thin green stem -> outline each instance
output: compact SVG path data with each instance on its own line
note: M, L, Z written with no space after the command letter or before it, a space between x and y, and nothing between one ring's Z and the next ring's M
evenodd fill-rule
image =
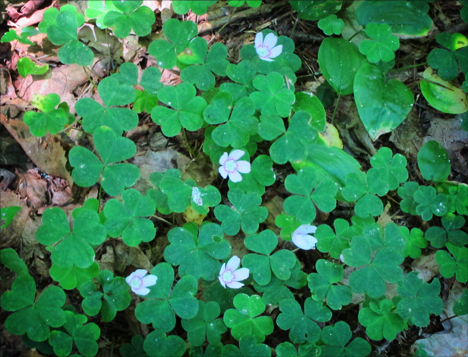
M237 7L235 8L234 9L226 23L222 26L220 30L218 30L218 33L222 33L220 32L228 25L236 11L237 11L238 8Z
M195 158L195 154L190 145L189 141L188 141L186 133L185 128L182 128L182 132L184 137L184 139L187 145L188 151L189 149L190 155L193 157L191 158Z
M389 72L393 72L400 71L408 69L417 67L426 65L427 63L428 62L424 62L424 63L412 65L399 68L390 70Z
M101 212L101 198L102 190L102 186L101 184L99 188L98 199L99 204L98 211L99 212Z
M333 125L334 123L334 119L339 103L341 96L339 95L337 99L335 107L332 115L331 122Z
M362 32L362 29L358 31L353 34L353 36L352 36L347 40L350 41L356 36Z
M292 39L297 25L299 18L296 18L296 20L294 24L293 28L291 32L290 37Z
M95 89L99 88L97 86L92 79L87 71L86 67L84 66L83 65L83 69L87 77L90 82L94 87Z

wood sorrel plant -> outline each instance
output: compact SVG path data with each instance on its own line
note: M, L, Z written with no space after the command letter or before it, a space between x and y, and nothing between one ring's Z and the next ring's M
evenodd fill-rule
M324 137L326 123L325 109L316 96L295 90L296 73L302 65L291 39L266 29L256 34L254 40L240 49L240 63L230 63L226 46L221 43L207 44L192 21L167 20L162 27L162 36L149 44L148 51L159 66L140 69L133 63L121 63L117 72L100 80L97 89L104 105L85 97L76 103L80 129L94 138L92 147L74 146L67 154L75 185L86 188L98 184L109 200L88 199L68 217L60 207L46 209L35 238L50 251L52 285L38 292L26 265L11 248L0 251L0 261L18 276L9 290L1 296L1 308L10 312L4 324L9 333L22 336L25 344L47 354L61 356L96 356L102 327L131 306L138 321L147 326L145 336L120 336L122 356L271 356L273 349L277 356L367 356L376 351L377 340L392 340L413 325L423 328L444 309L438 277L427 283L405 263L419 257L430 241L442 277L468 282L468 236L463 228L468 210L468 186L446 181L451 171L446 151L436 141L428 141L418 153L418 167L427 185L409 181L406 158L383 146L370 160L370 168L365 173L357 160ZM367 2L352 4L347 11L354 11L361 30L353 36L343 36L342 1L289 1L300 18L316 22L328 37L323 40L317 57L321 72L339 98L353 94L362 123L373 141L396 128L408 114L415 100L412 91L398 80L385 78L394 65L400 39L427 35L432 24L426 1ZM143 193L132 188L141 175L138 167L128 161L137 153L137 146L122 133L135 129L144 110L167 138L203 129L205 137L203 151L213 162L213 172L221 175L216 186L201 186L175 168L151 174L152 187ZM193 210L203 218L202 224L191 222L167 231L168 245L152 270L135 269L127 278L103 269L95 262L96 249L108 239L121 239L129 248L145 243L152 248L162 238L151 218L158 214L173 215ZM448 113L467 112L466 95L452 81L458 74L458 64L466 76L463 61L467 48L448 35L436 40L447 49L431 53L427 61L441 75L425 74L420 87L429 104ZM101 28L119 38L148 35L154 30L155 14L140 1L90 2L85 15ZM94 52L78 40L78 31L86 19L70 4L47 10L39 27L59 49L60 62L91 66ZM26 112L24 119L34 137L57 133L77 120L55 93L36 97L32 104L40 111ZM430 222L427 231L377 221L391 192L399 192L401 211ZM266 186L284 186L283 213L274 215L264 204ZM173 1L174 12L202 14L217 1ZM175 86L162 85L160 68L172 70L177 65L183 82ZM333 212L339 205L353 207L351 219L335 218ZM44 71L23 60L18 65L24 76ZM467 289L453 310L459 315L467 314ZM67 299L66 292L77 288L82 298L80 305ZM1 211L7 226L18 209L9 206ZM299 250L317 251L307 262ZM268 337L283 330L281 344ZM227 1L231 6L242 7L245 1ZM318 212L331 213L327 221L318 217ZM258 7L262 1L246 1L249 6ZM270 213L276 226L265 224ZM441 217L441 228L433 218ZM344 319L343 311L354 317Z

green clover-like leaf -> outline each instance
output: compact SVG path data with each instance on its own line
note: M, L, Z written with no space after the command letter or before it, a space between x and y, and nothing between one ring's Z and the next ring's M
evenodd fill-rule
M404 259L402 252L398 249L389 247L381 249L375 254L375 257L371 258L372 247L370 241L363 236L357 236L352 239L350 248L343 250L343 259L345 263L353 267L363 267L353 272L349 277L350 286L354 293L366 293L369 297L378 298L384 294L386 290L385 282L398 283L403 277L403 272L400 266Z
M137 335L132 337L132 341L130 345L130 343L125 344L121 346L119 351L122 356L125 357L148 357L144 350L144 339L141 335Z
M231 333L234 338L238 340L242 337L248 335L253 335L258 343L263 342L266 335L273 333L274 325L272 319L268 316L264 316L256 317L265 311L265 305L260 296L256 295L249 296L242 293L236 295L234 299L234 305L236 309L228 309L224 314L223 320L227 327L231 328Z
M133 29L136 36L143 37L151 33L151 27L155 21L155 15L153 11L146 6L141 6L143 1L132 1L128 2L114 1L113 4L121 12L113 10L107 12L102 21L105 26L112 29L116 37L121 38L127 37Z
M292 162L299 162L305 159L308 155L307 144L312 143L317 137L317 131L308 123L311 121L311 117L309 113L305 111L299 111L291 118L288 129L284 134L271 145L270 150L270 156L275 163L284 164L289 161Z
M345 176L345 184L346 184L341 193L344 199L350 202L357 201L356 205L354 209L356 214L361 217L376 216L380 215L383 210L383 205L381 200L373 194L368 185L369 180L368 176L362 173L357 173L351 172Z
M63 266L56 263L52 265L49 271L51 278L59 283L62 288L66 290L71 290L75 288L75 287L79 288L84 283L91 280L97 276L99 272L99 265L94 261L89 267L85 268L80 268L74 265L68 266Z
M431 246L438 248L442 248L447 241L457 246L462 247L468 243L468 235L460 229L465 226L465 218L449 213L443 217L441 221L444 229L435 226L431 227L427 230L425 234L426 238L431 242Z
M418 190L419 186L417 182L406 182L402 187L398 188L398 194L402 199L400 206L403 212L412 214L413 215L417 215L416 208L418 204L414 199L414 193Z
M334 197L338 188L333 182L320 179L315 173L314 169L310 167L306 167L299 171L297 175L290 175L286 177L285 184L285 188L294 195L287 198L284 203L284 209L287 214L294 215L301 223L306 224L312 222L315 218L316 214L315 205L324 212L331 212L336 206L336 201Z
M435 256L437 264L440 266L440 274L445 278L450 278L455 275L457 280L461 283L466 283L468 280L468 248L464 247L459 247L450 243L446 243L446 246L452 255L452 256L447 252L443 250L438 250Z
M96 211L84 208L76 208L73 212L73 230L70 229L69 223L66 215L64 211L57 207L44 210L43 219L43 223L36 232L36 238L39 243L46 245L56 244L52 252L52 261L60 266L69 267L74 265L83 269L87 268L93 264L94 257L95 253L93 247L103 243L107 235L105 228L101 225L99 216Z
M180 337L176 335L173 335L166 337L166 335L163 331L159 330L155 330L146 336L143 347L145 352L151 357L164 357L169 356L180 357L185 353L186 347L184 340Z
M17 68L20 75L24 78L31 74L32 75L39 75L43 74L47 72L49 68L49 65L45 64L47 65L40 66L33 62L30 58L26 57L23 57L18 60L17 64Z
M103 211L106 218L105 227L110 236L115 238L122 236L123 242L129 246L136 246L142 242L148 242L154 239L156 232L154 225L149 219L142 218L152 216L156 210L156 204L150 197L141 195L139 191L132 189L128 189L122 195L122 201L115 199L108 200Z
M121 106L126 105L134 101L136 97L136 91L131 85L120 82L118 77L111 76L103 79L98 86L98 90L105 106L102 106L91 98L82 98L76 104L76 111L83 119L83 128L87 133L92 133L101 126L107 126L112 128L117 135L121 135L123 131L128 131L134 129L138 123L138 115L133 111L127 108L116 108L116 106Z
M417 326L424 327L429 324L429 316L431 313L438 315L443 311L443 302L439 296L440 290L440 282L436 277L430 284L424 282L418 277L418 273L413 271L408 274L398 285L397 291L403 298L398 302L397 309L398 314L404 319L407 319Z
M388 24L384 23L378 24L373 22L366 25L366 34L373 40L362 40L359 46L359 49L362 54L366 55L369 62L376 63L380 61L388 62L396 58L394 53L400 46L398 37L392 35L392 29Z
M79 287L80 293L84 298L82 302L83 311L90 316L96 316L101 310L103 321L107 322L111 321L115 318L117 311L125 310L130 305L131 297L129 292L130 288L124 277L114 277L111 271L103 270L99 274L98 281L102 288L102 292L96 288L96 286L93 281L88 281Z
M222 229L219 225L212 223L206 223L201 226L199 230L195 223L190 223L181 228L174 228L169 231L168 237L170 244L164 251L164 256L166 261L174 265L179 265L179 276L191 275L198 279L202 278L208 281L215 279L221 267L219 261L228 258L231 253L231 247L228 241L224 240L224 234Z
M421 249L426 248L428 243L426 239L423 237L423 233L420 229L416 228L411 229L411 234L407 228L402 226L403 227L398 227L405 237L406 243L405 253L404 251L405 256L409 256L414 259L420 258L421 254Z
M343 279L344 275L344 271L343 266L334 264L327 260L321 259L316 262L316 267L318 274L313 273L308 276L309 285L312 295L312 299L319 301L326 300L327 305L334 310L340 310L344 305L348 305L352 299L352 293L349 287L345 285L333 285Z
M387 340L391 341L395 339L397 334L407 328L407 325L403 319L396 312L392 301L384 299L378 303L370 302L369 307L362 308L359 312L359 322L366 327L366 334L372 339L378 341L384 338Z
M94 323L86 323L87 319L85 315L80 315L69 311L65 311L66 317L66 322L63 326L66 332L59 330L52 331L49 337L49 343L53 346L55 354L60 357L65 357L70 355L74 343L82 356L87 357L91 357L96 355L98 351L98 344L96 342L100 335L100 328Z
M392 157L392 150L383 146L378 152L378 153L371 158L370 162L373 168L368 171L368 182L371 192L376 192L379 196L383 196L387 194L389 190L394 190L398 188L400 183L404 183L408 178L408 172L406 168L407 162L406 158L402 154L397 154Z
M222 222L222 226L225 233L229 235L236 235L240 229L247 234L254 234L258 229L260 224L267 218L268 214L267 208L261 206L259 207L262 201L261 196L251 192L247 193L243 193L240 189L233 189L228 191L228 198L232 205L232 208L225 205L220 205L216 206L214 212L217 219Z
M305 301L303 314L301 307L297 301L292 299L282 300L279 304L279 308L281 312L278 316L276 321L278 326L279 327L284 330L290 329L289 336L290 340L295 343L302 343L306 341L313 343L317 341L320 337L320 328L315 321L324 322L329 321L331 317L331 311L320 302L319 302L309 298Z
M296 263L296 258L293 253L288 250L280 250L271 255L278 242L277 236L271 230L265 230L260 233L246 237L244 241L245 246L250 250L261 254L248 254L243 257L242 262L242 266L248 268L252 276L256 282L262 285L265 285L269 283L271 279L271 272L281 280L288 280L291 275L291 271Z
M44 136L48 131L52 134L57 134L68 122L68 113L63 108L59 107L55 109L60 103L60 96L54 93L50 93L45 96L38 94L34 94L30 103L43 112L37 112L29 111L24 114L23 121L28 125L32 135L39 137Z
M206 303L203 301L199 301L199 308L197 316L195 318L188 320L182 320L182 326L188 333L188 339L193 346L201 346L207 337L209 344L220 344L221 335L228 330L221 318L218 318L221 312L218 302L210 301Z
M203 120L202 113L206 106L206 102L202 97L196 96L196 90L193 85L186 83L182 83L175 87L168 86L161 89L158 94L159 100L171 107L172 109L160 106L153 108L151 115L154 122L161 125L163 134L170 137L177 135L180 131L182 127L190 131L195 131L201 128L203 124Z
M464 289L462 294L459 300L456 301L453 308L453 311L455 314L460 316L468 314L468 289Z
M449 212L456 212L461 215L468 215L468 187L462 184L454 186L450 186L448 189L449 208Z
M185 1L178 1L173 4L173 8L174 12L180 15L185 15L191 10L194 14L199 15L203 15L207 13L207 9L211 6L216 3L216 0L189 0Z
M148 46L148 53L156 58L158 66L165 69L172 69L177 63L177 56L185 50L188 46L190 41L197 35L198 31L196 24L191 21L185 21L181 22L175 19L170 19L163 24L163 33L168 40L159 39L154 41Z
M435 188L430 186L421 186L415 191L413 196L414 200L418 205L416 207L416 213L421 216L424 221L428 221L432 218L434 213L437 216L443 216L447 213L448 209L448 199L446 195L442 194L437 194Z
M111 196L117 196L123 193L125 188L133 186L139 178L140 174L138 167L125 163L117 164L117 162L131 158L136 152L136 146L130 139L123 137L117 137L114 131L110 127L101 126L94 131L94 144L101 158L101 161L88 149L78 146L73 147L70 151L69 156L70 165L75 168L72 172L72 176L76 184L83 187L88 187L93 185L101 178L101 184L104 190Z
M14 29L9 29L9 31L7 32L1 37L0 42L11 42L15 40L17 40L21 43L25 44L34 45L34 43L27 38L35 35L39 33L39 31L33 27L24 27L21 32L21 33L18 37L18 35Z
M271 114L278 115L282 117L287 117L291 112L292 105L295 101L294 92L286 87L283 76L276 72L272 72L265 76L260 75L253 79L253 85L258 91L252 93L250 97L254 102L257 109L260 109L262 114Z
M155 329L159 329L165 332L169 332L174 328L176 323L175 314L184 319L192 319L198 314L198 300L193 296L197 293L198 287L197 279L191 275L187 275L181 278L173 288L174 278L174 272L172 267L167 263L160 263L152 269L150 274L158 277L156 285L149 288L150 292L145 296L146 300L138 305L135 311L135 315L138 320L145 324L152 323Z
M318 226L317 230L314 236L318 241L316 245L318 250L324 253L328 253L334 258L338 260L343 250L349 247L350 240L356 235L355 231L349 224L346 220L342 219L337 219L333 222L335 229L335 234L329 225L322 225Z
M328 36L336 35L340 35L343 27L344 25L344 21L333 14L331 14L326 17L319 20L318 25L321 30Z
M221 43L214 43L206 56L206 60L202 57L203 63L194 65L184 68L181 72L181 77L183 81L195 85L199 90L207 91L214 88L216 80L214 74L221 76L226 76L226 69L230 62L226 59L227 55L227 47ZM192 42L188 44L190 49ZM179 55L179 59L182 63L182 59Z
M349 343L352 336L351 330L346 322L340 321L333 326L325 326L321 332L321 338L325 345L320 346L322 351L320 356L328 357L347 356L363 357L369 355L371 352L371 347L367 341L359 337L356 338Z
M309 124L318 131L323 132L325 128L326 122L326 115L325 110L323 105L317 97L310 93L304 92L299 92L295 94L296 100L293 106L294 113L303 110L307 112L311 115L312 119Z

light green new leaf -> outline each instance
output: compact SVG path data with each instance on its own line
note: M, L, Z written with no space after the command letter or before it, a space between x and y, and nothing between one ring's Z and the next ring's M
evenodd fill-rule
M31 74L32 75L39 75L43 74L47 72L49 68L49 65L45 64L47 65L40 66L33 62L30 58L26 57L23 57L18 60L17 64L17 68L20 75L24 78Z
M366 34L373 40L364 40L360 42L359 51L367 56L368 61L372 63L376 63L380 61L385 62L392 61L395 57L395 52L400 46L398 37L392 35L392 29L387 23L378 24L373 22L366 25Z
M155 330L146 336L144 343L144 349L148 356L153 357L167 357L165 356L181 357L184 353L186 349L186 345L183 339L176 335L172 335L167 337L163 331L159 330Z

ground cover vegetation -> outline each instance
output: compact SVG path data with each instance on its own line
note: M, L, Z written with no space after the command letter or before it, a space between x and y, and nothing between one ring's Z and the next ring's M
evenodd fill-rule
M11 18L20 21L22 12L42 12L38 22L5 30L1 40L10 55L2 57L2 147L0 285L1 356L21 355L158 357L197 356L240 356L458 356L468 351L463 335L468 330L468 236L465 218L468 214L468 98L467 1L249 1L119 1L40 2L7 11Z

